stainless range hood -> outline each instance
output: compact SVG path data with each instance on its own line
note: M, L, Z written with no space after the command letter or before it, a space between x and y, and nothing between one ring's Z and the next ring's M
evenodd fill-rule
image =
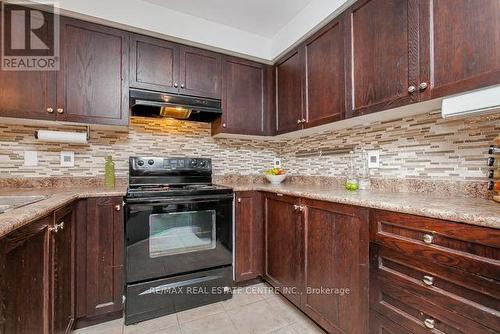
M222 115L221 100L199 98L173 94L160 93L149 91L130 89L130 100L131 112L133 116L152 117L158 118L163 117L192 121L205 122L211 122Z

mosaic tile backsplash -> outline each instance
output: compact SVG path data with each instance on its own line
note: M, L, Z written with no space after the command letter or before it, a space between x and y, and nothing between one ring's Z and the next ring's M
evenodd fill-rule
M70 176L77 177L102 176L104 172L104 156L112 155L116 164L116 170L119 177L127 177L128 157L132 155L189 156L213 157L214 174L219 175L237 174L244 175L256 174L271 166L274 157L280 157L291 175L317 175L335 177L344 175L350 150L380 150L381 165L379 169L372 169L371 174L378 178L407 178L437 180L463 180L486 181L487 148L500 132L500 114L489 116L452 120L441 120L440 112L429 113L388 122L369 124L290 140L272 141L237 139L218 139L210 137L210 124L193 123L170 120L132 118L129 131L93 129L89 145L56 144L39 142L34 139L33 131L48 127L0 124L0 177L29 177ZM75 167L60 167L60 151L75 151ZM38 151L38 167L24 167L24 154L25 150ZM82 130L82 127L65 126L50 126L51 130Z

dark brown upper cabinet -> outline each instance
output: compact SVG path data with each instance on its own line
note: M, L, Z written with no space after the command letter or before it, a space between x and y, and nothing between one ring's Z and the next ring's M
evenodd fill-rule
M166 92L177 93L179 89L179 72L178 68L179 60L179 47L177 44L162 40L140 35L131 35L131 52L130 57L131 65L130 86L136 88Z
M421 44L421 81L426 89L422 93L424 99L430 99L462 92L500 83L500 0L483 0L479 1L461 0L442 0L432 1L426 0L421 2L420 28Z
M0 70L0 117L8 117L34 119L49 120L55 120L55 112L54 108L56 95L55 78L55 71L10 71ZM44 11L43 14L47 18L51 19L53 15ZM42 34L47 34L49 30L37 31ZM0 36L4 35L0 25ZM5 26L9 23L5 21ZM0 5L0 13L2 9ZM17 33L15 31L10 33Z
M196 48L182 46L180 49L180 76L179 93L185 95L197 96L209 98L220 99L221 95L222 59L220 54Z
M221 55L209 51L183 46L171 42L134 34L131 38L131 66L130 87L172 93L218 99L221 95L222 86L221 82L222 72L222 66Z
M276 94L276 133L280 134L297 130L302 129L305 122L303 118L303 61L304 61L302 49L297 49L292 51L280 60L275 66Z
M361 0L347 10L347 25L351 28L346 36L348 48L346 53L347 65L347 117L352 117L405 105L418 101L418 4L419 0Z
M212 123L212 134L227 133L251 135L262 135L269 134L272 114L273 80L272 66L254 62L234 57L224 56L222 63L223 70L222 91L222 102L223 114L220 120Z
M61 60L60 69L57 76L57 120L63 121L115 125L128 125L129 106L128 95L128 62L129 38L127 33L123 31L62 16L60 25L61 33Z
M345 73L344 56L345 52L344 43L344 29L342 20L339 18L333 21L310 38L304 43L305 71L305 121L304 126L307 128L336 121L343 119L345 111Z

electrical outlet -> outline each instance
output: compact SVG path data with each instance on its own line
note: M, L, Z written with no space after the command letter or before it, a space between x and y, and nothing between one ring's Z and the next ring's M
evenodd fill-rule
M274 158L273 165L274 168L280 168L282 167L282 163L280 158Z
M379 168L380 166L380 152L377 150L373 150L375 151L367 151L368 167L369 168Z
M24 151L24 166L37 166L38 162L37 151Z
M74 167L74 152L68 151L61 151L60 161L60 165L64 167Z

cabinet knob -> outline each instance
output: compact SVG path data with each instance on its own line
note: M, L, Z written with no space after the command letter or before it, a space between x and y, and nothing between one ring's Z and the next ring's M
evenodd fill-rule
M55 110L51 107L49 107L45 110L49 113L53 113L54 111Z
M114 207L116 211L120 211L121 209L121 205L115 205L115 207Z
M176 81L173 86L175 87L173 88L177 88L178 87L178 83Z
M186 85L182 84L180 85L181 89L184 89L186 87L184 86Z
M64 109L62 108L57 108L57 113L59 114L63 114L64 113Z
M237 201L239 203L241 203L241 198L238 198Z
M427 244L432 244L433 240L433 235L427 234L426 233L423 237L423 242Z
M293 208L294 206L294 211L298 211L300 207L299 205L294 205Z
M297 124L301 124L302 123L301 119L298 119L297 122Z
M428 286L432 286L434 282L434 277L427 275L426 274L423 278L423 283Z
M426 328L433 329L435 326L435 319L430 318L426 318L424 321L424 325Z
M306 123L306 119L303 118L301 121L301 123Z
M227 127L226 123L222 123L222 127L225 128Z
M408 92L410 93L414 93L416 91L416 87L412 85L413 86L409 86L408 88Z
M428 88L428 84L425 82L423 82L419 84L419 88L422 92L423 91Z

